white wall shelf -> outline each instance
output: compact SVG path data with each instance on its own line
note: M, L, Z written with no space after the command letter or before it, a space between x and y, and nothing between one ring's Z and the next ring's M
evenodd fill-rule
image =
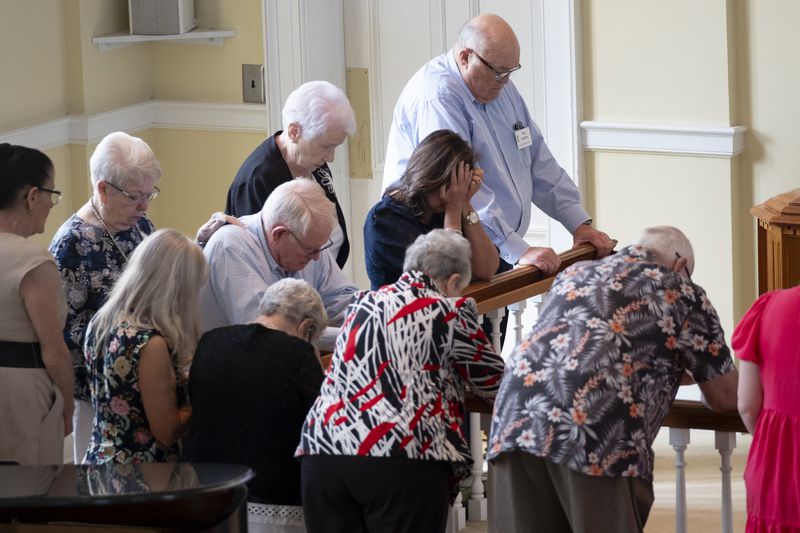
M237 33L233 30L215 30L198 28L184 34L162 35L143 35L124 33L118 33L101 36L92 37L92 43L98 46L99 52L102 53L121 47L144 42L160 41L173 42L178 42L190 44L200 44L222 46L224 37L234 37Z

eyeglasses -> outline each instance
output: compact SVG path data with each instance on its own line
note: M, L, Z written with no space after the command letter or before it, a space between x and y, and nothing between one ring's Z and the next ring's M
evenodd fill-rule
M37 187L39 190L50 193L51 197L50 196L51 205L54 206L58 204L63 197L63 193L60 191L41 187Z
M685 263L684 268L684 270L687 277L687 278L691 280L691 276L688 269L688 267ZM677 252L675 252L676 261L682 258L682 256Z
M145 194L146 193L133 194L126 191L120 187L106 180L105 183L122 194L127 198L132 201L138 203L146 201L148 202L152 201L159 195L160 191L159 187L154 187L153 193Z
M477 53L476 51L472 50L472 53L487 67L495 73L495 81L501 81L507 79L512 73L522 68L520 64L506 71L499 71L492 65Z
M309 258L313 258L313 256L317 255L333 246L333 241L329 238L326 244L316 249L307 247L297 236L291 229L287 228L287 230L294 238Z

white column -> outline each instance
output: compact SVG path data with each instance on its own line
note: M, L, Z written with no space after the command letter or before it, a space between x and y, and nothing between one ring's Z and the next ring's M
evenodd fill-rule
M727 432L715 431L715 447L719 452L721 456L721 465L720 469L721 473L722 481L721 531L724 533L733 533L732 501L731 486L731 473L732 469L731 460L731 456L736 446L736 436L734 432Z
M686 495L685 464L685 458L684 454L687 447L690 442L690 430L687 428L675 428L669 427L669 440L670 444L675 450L676 488L676 503L675 526L676 533L688 533L688 521Z
M487 520L488 510L482 478L483 470L483 447L482 442L481 419L480 413L470 413L470 449L473 460L473 464L471 472L472 476L471 494L468 504L468 518L472 521L483 521Z

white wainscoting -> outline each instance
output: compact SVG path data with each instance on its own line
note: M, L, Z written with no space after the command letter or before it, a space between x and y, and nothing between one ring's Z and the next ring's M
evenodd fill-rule
M743 152L746 126L721 126L633 123L590 121L584 121L580 124L582 132L583 145L586 150L606 150L671 154L731 158Z
M266 106L258 104L229 104L156 100L151 100L110 111L91 115L71 115L14 130L0 133L0 141L43 149L72 144L89 144L96 143L109 133L116 131L134 132L154 128L190 129L208 131L230 131L264 133L266 129Z

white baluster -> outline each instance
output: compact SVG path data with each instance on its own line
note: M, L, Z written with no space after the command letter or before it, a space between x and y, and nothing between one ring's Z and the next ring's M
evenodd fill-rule
M676 533L688 533L688 520L686 494L685 463L685 451L690 441L690 430L687 428L675 428L669 427L669 440L670 444L675 450L676 488L676 503L675 526Z
M523 317L526 307L526 300L523 300L508 306L508 307L511 312L514 319L514 331L515 345L517 345L523 341Z
M471 495L468 504L468 516L471 521L485 521L488 515L487 506L482 479L483 469L483 447L482 442L481 419L480 413L470 413L470 449L473 460L472 473Z
M722 484L721 531L724 533L733 533L733 518L731 484L731 473L732 469L731 460L731 456L736 446L736 434L732 432L715 431L715 447L719 452L721 456L721 465L720 469L722 478Z
M455 533L466 526L466 512L463 503L463 498L460 489L448 517L448 522L446 530L449 533Z
M530 299L533 308L535 312L535 320L538 321L544 301L544 296L545 298L546 293L538 295L531 298Z
M504 307L490 311L487 315L489 317L492 327L491 340L496 353L500 354L502 351L502 335L500 329L502 319L506 313Z

